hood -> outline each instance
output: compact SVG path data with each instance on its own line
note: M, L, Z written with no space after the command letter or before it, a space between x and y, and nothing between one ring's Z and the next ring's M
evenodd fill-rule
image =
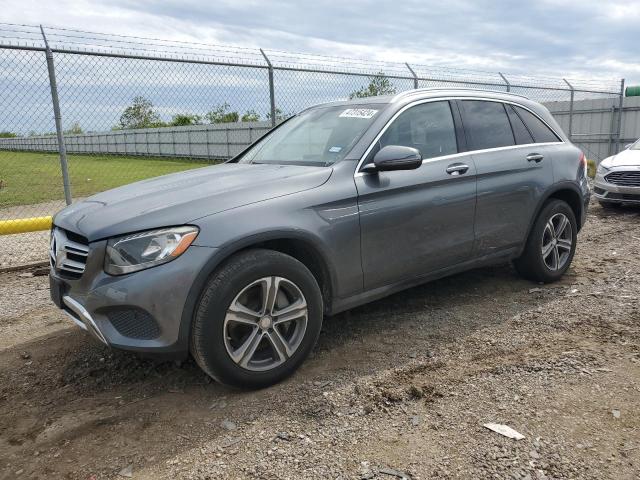
M625 149L616 155L611 157L609 157L602 161L601 164L608 168L620 166L640 166L640 150Z
M318 187L328 180L332 172L332 168L324 167L272 165L262 164L258 165L229 163L167 175L138 182L97 194L62 210L54 218L54 224L82 235L91 241L133 232L162 227L192 223L199 218L242 206Z

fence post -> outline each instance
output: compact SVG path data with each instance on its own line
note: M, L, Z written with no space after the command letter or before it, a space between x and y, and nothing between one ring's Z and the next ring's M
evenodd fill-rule
M46 59L48 70L56 130L62 177L66 204L69 205L72 203L72 196L69 178L67 156L62 127L62 122L55 73L53 54L50 48L42 25L39 26L44 40Z
M276 111L274 91L274 80L273 67L269 59L261 48L260 51L264 58L268 66L269 91L270 101L270 108L271 122L273 128L276 124Z
M568 136L570 141L572 141L572 126L573 122L574 104L574 88L567 80L563 78L563 80L568 86L570 90L570 100L569 113L569 117Z
M621 86L619 102L618 115L616 143L616 153L620 152L622 121L624 103L625 83L625 79L621 79Z
M209 136L209 132L208 127L205 126L204 128L205 138L206 149L207 161L210 161L211 157L210 148Z
M614 131L615 111L616 108L615 105L611 105L610 127L610 132L608 138L608 146L607 155L609 156L613 155L613 151L612 153L614 143L613 142Z
M506 91L509 92L510 92L511 88L511 84L510 83L504 75L500 72L498 72L498 73L504 82L505 82L506 86Z
M406 61L405 64L408 69L412 75L413 76L414 88L414 89L418 89L419 88L418 83L418 78L415 72L414 71Z

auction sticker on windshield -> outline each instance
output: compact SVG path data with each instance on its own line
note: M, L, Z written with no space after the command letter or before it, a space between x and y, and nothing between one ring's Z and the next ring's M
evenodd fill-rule
M342 112L338 117L349 118L355 118L370 119L376 114L378 110L372 109L367 109L355 108L353 109L347 109Z

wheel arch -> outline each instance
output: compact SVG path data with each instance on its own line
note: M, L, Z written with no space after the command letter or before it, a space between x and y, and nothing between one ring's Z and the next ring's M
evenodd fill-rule
M582 214L584 208L581 195L577 189L563 188L564 189L557 190L552 193L546 198L545 202L553 198L565 201L571 208L575 216L576 221L578 228L578 232L582 227Z
M285 231L275 231L253 235L230 243L220 248L216 252L203 267L192 284L182 314L180 330L180 339L188 347L194 313L205 285L211 276L226 262L233 256L242 251L255 248L261 248L273 250L289 255L301 262L310 270L320 287L323 299L323 306L325 314L330 312L333 295L336 290L336 275L332 264L328 261L329 256L318 240L302 231L287 230Z
M577 225L579 231L582 227L582 216L584 207L582 194L578 186L577 186L572 182L563 182L555 185L545 193L537 205L535 213L530 221L529 230L528 228L527 237L540 212L547 201L551 199L557 199L565 201L571 208L575 216Z

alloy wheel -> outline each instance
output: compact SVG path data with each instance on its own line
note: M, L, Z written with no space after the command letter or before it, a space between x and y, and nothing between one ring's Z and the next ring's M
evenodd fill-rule
M565 265L570 257L573 243L573 233L571 223L566 215L562 213L557 213L550 218L544 228L541 248L541 252L544 263L550 270L555 271L562 269Z
M306 299L298 286L287 278L271 276L258 279L242 289L233 300L227 310L223 325L225 346L228 354L235 363L242 368L254 371L263 371L272 369L282 364L296 352L304 337L308 319L308 309Z

